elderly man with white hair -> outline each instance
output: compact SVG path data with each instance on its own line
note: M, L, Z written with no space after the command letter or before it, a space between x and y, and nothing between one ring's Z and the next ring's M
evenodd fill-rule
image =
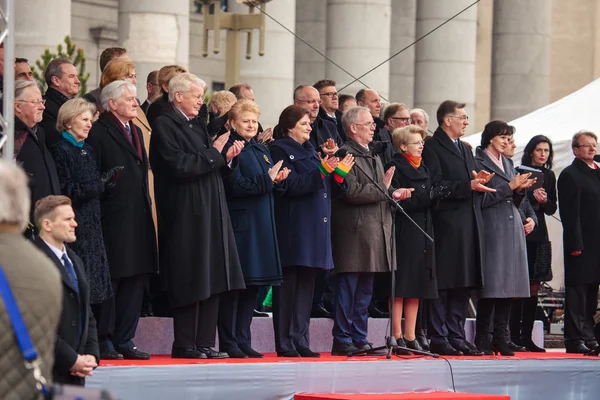
M412 123L420 127L426 131L428 133L428 129L429 117L425 110L419 108L415 108L415 109L410 110L410 116L412 120Z
M101 94L101 107L105 110L91 129L87 141L94 149L99 173L103 174L118 166L123 167L120 177L114 186L105 190L101 197L102 226L114 295L114 297L95 307L94 312L97 320L98 338L102 359L148 359L149 355L136 349L132 341L136 330L148 277L157 270L157 253L154 224L152 219L151 204L148 189L148 161L141 130L131 122L137 115L139 107L136 98L136 87L129 82L117 80L104 87Z
M58 271L51 261L30 242L23 237L22 232L28 221L30 209L30 196L27 176L23 169L11 162L0 160L0 265L11 289L31 338L33 346L37 351L41 362L41 375L51 381L54 361L54 350L56 329L61 315L62 299L61 279ZM3 305L0 314L0 377L13 376L13 379L0 379L0 399L37 399L39 394L32 372L23 362L23 357L8 315Z
M219 302L219 294L232 290L244 289L245 285L231 223L221 174L226 173L244 147L244 140L234 141L227 151L222 152L229 138L229 133L222 134L213 143L205 126L196 118L203 103L205 83L191 73L182 73L169 81L169 108L158 117L154 123L150 152L150 158L155 178L155 198L157 203L160 251L161 278L165 283L173 314L174 334L172 358L227 358L228 353L214 351Z

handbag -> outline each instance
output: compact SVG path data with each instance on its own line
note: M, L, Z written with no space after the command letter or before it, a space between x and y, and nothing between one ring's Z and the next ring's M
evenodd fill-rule
M552 266L552 247L550 241L546 242L538 243L536 251L535 267L534 271L534 275L530 280L542 281L546 282L553 279Z
M24 364L27 369L31 371L36 384L36 388L43 395L45 399L58 400L73 400L77 399L86 400L111 400L115 398L106 391L99 389L93 389L69 385L59 385L49 386L41 371L41 367L42 361L33 344L26 326L3 269L0 264L0 297L2 298L18 344L24 359Z

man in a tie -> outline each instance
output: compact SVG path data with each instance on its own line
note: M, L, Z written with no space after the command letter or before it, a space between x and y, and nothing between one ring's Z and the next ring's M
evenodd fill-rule
M63 290L62 312L60 322L57 328L57 335L55 347L55 362L53 372L53 378L54 382L65 384L84 385L85 376L91 376L93 369L97 367L100 358L95 320L90 307L90 293L84 266L80 258L71 250L66 247L65 243L71 243L76 240L75 229L77 225L74 212L71 205L71 200L65 196L48 196L37 201L34 213L35 221L40 233L35 240L36 246L53 261L62 278Z

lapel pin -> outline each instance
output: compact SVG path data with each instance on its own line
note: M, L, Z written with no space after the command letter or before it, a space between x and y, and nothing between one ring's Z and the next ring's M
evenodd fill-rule
M266 154L264 155L263 156L263 157L266 163L271 164L271 163L268 158Z

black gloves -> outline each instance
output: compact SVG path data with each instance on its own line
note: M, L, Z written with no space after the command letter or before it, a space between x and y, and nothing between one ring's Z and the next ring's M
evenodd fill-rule
M115 167L114 167L108 171L102 174L101 179L102 184L108 189L113 188L116 184L117 180L118 180L124 168L124 166L117 166Z

